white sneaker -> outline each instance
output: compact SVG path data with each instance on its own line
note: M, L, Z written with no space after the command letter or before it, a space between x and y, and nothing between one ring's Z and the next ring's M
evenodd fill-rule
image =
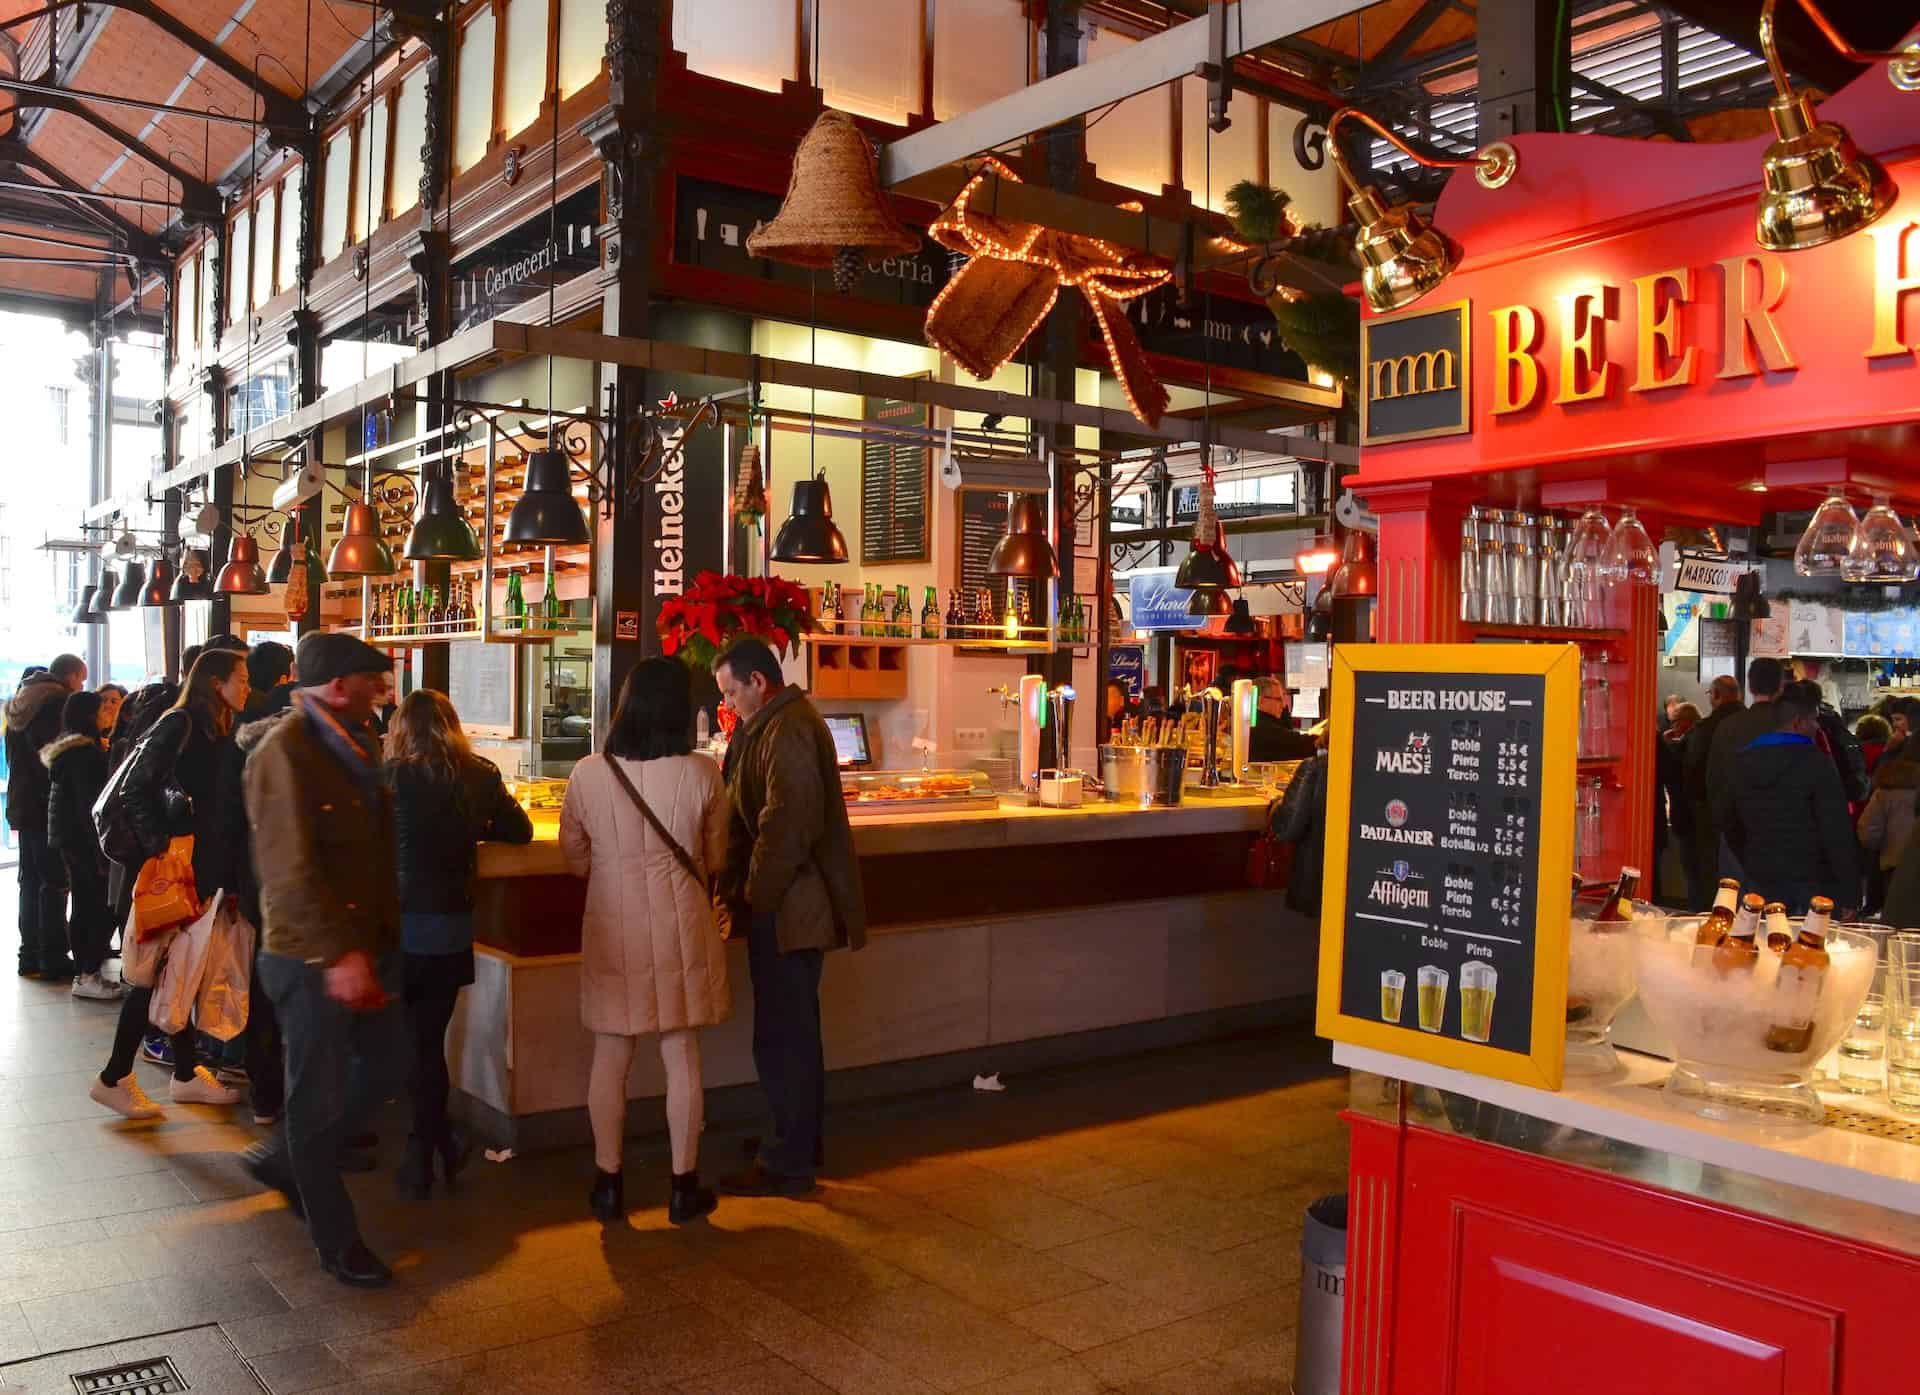
M241 1099L241 1092L221 1085L211 1071L203 1066L197 1066L193 1077L188 1080L173 1079L170 1085L170 1099L176 1103L197 1103L217 1105L232 1105Z
M125 991L120 984L109 982L98 972L80 975L74 979L70 993L75 998L101 1001L117 1001Z
M164 1117L164 1111L147 1096L131 1073L114 1086L109 1087L96 1075L92 1080L89 1091L90 1099L130 1119L150 1119Z

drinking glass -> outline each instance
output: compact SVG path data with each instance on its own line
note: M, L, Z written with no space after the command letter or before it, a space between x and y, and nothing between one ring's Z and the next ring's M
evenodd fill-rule
M1857 1094L1875 1094L1883 1087L1885 1072L1884 1064L1887 1051L1887 1021L1886 1002L1883 995L1870 993L1863 1001L1852 1027L1837 1049L1837 1082L1842 1089Z
M1381 1014L1383 1021L1398 1024L1402 1014L1406 976L1401 971L1389 970L1381 973Z
M1883 496L1878 496L1875 503L1860 520L1848 555L1841 565L1842 576L1849 583L1905 583L1920 575L1920 550L1916 549L1914 536Z
M1535 625L1541 623L1537 585L1535 535L1536 521L1532 515L1520 510L1509 514L1510 523L1507 555L1514 624Z
M1434 966L1423 966L1417 972L1417 999L1419 1029L1432 1033L1441 1032L1450 976L1447 970Z
M1459 575L1461 599L1461 620L1477 624L1486 618L1481 555L1482 509L1476 505L1463 517L1461 526Z
M1887 940L1886 996L1886 1074L1889 1104L1900 1112L1920 1114L1920 933L1905 930Z
M1658 551L1632 507L1625 507L1619 521L1609 535L1602 573L1608 584L1654 587L1658 585L1659 569Z
M1481 544L1482 588L1486 622L1494 624L1510 624L1514 622L1513 599L1510 574L1507 562L1506 523L1507 516L1502 510L1490 510L1487 515L1487 535Z
M1851 555L1860 521L1843 495L1836 491L1829 494L1814 513L1795 550L1794 562L1796 573L1805 576L1841 574Z
M1497 973L1491 965L1476 961L1463 965L1461 977L1461 1034L1464 1039L1485 1043L1490 1037L1491 1020L1497 986Z
M1567 624L1574 628L1601 628L1604 612L1604 584L1601 573L1610 537L1610 529L1605 516L1598 507L1588 507L1575 524L1565 551L1565 579L1563 589L1568 613Z

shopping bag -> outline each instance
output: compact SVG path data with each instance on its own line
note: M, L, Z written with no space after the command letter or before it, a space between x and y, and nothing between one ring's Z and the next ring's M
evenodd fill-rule
M181 1031L192 1018L212 943L214 925L226 897L217 891L203 913L172 937L163 966L153 990L148 1018L156 1029L170 1035Z
M133 906L138 936L144 938L193 920L200 913L193 867L193 839L191 834L172 838L166 851L148 860L141 868L135 883Z
M245 1029L250 1008L249 987L257 931L240 911L237 898L223 897L214 920L194 1016L198 1029L221 1041L231 1041Z
M169 945L180 932L178 925L141 940L136 929L136 915L130 910L122 935L121 980L129 986L149 988L155 985Z

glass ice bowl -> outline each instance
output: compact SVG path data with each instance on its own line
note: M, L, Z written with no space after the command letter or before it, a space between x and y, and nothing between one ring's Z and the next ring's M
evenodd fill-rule
M1635 925L1633 944L1638 991L1649 1017L1674 1045L1675 1065L1664 1090L1670 1104L1709 1119L1785 1121L1820 1124L1825 1110L1811 1084L1817 1063L1844 1037L1869 990L1876 968L1877 948L1872 937L1845 929L1830 929L1826 945L1831 961L1815 1009L1812 1037L1805 1050L1792 1054L1767 1049L1766 1037L1773 1020L1780 956L1762 946L1752 972L1721 975L1704 954L1695 962L1695 935L1704 917L1696 915L1653 919Z
M1570 922L1565 1070L1568 1074L1592 1076L1613 1074L1621 1068L1610 1040L1616 1016L1636 992L1635 930L1644 921L1664 922L1664 915L1650 917L1636 909L1635 925L1595 921L1598 905L1584 905L1577 908Z

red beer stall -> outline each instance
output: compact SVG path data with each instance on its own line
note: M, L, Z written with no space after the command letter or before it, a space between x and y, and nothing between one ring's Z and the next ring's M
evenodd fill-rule
M1615 735L1609 754L1579 767L1604 782L1604 866L1649 865L1654 773L1657 593L1637 588L1600 631L1474 626L1459 618L1460 525L1469 505L1556 510L1634 505L1656 540L1663 524L1752 523L1769 511L1812 508L1829 486L1889 495L1907 513L1920 501L1920 97L1897 90L1879 63L1820 108L1892 175L1898 202L1858 234L1788 253L1762 250L1754 226L1766 138L1724 145L1660 144L1552 134L1517 136L1518 174L1500 189L1451 179L1433 219L1465 252L1446 282L1380 325L1461 307L1461 430L1365 444L1356 488L1380 517L1379 640L1569 639L1612 671ZM1537 1395L1561 1389L1675 1395L1887 1394L1920 1389L1920 1358L1912 1318L1920 1292L1920 1131L1889 1116L1878 1130L1710 1122L1671 1108L1657 1091L1666 1062L1628 1054L1625 1079L1536 1090L1353 1045L1335 1044L1335 1059L1355 1071L1343 1389L1356 1395ZM1369 395L1445 390L1445 362L1401 364L1399 379L1365 384Z

